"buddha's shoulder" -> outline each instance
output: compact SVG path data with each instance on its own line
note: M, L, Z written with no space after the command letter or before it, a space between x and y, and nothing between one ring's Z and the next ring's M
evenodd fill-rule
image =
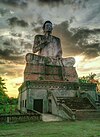
M41 38L45 35L35 35L35 38Z
M60 38L57 37L52 35L52 38L58 40L56 41L60 41Z
M36 40L37 39L40 39L44 37L44 35L35 35ZM55 36L51 35L53 39L57 39L55 40L60 41L60 38L59 38Z

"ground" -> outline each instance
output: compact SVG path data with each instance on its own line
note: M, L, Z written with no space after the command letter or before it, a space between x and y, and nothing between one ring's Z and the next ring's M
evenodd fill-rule
M37 122L33 122L21 123L5 124L0 124L0 137L100 137L100 120L88 120L86 121L72 121L56 122L41 122L43 121Z

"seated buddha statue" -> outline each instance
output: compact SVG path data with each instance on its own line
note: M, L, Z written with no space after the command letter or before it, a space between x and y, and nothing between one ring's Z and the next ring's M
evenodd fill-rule
M69 65L73 66L75 63L75 59L72 57L66 58L62 58L62 53L61 42L59 38L52 35L51 34L53 29L52 24L50 21L46 21L43 25L43 29L44 35L36 35L34 39L33 49L33 53L39 52L38 53L38 55L41 56L49 57L51 60L52 61L56 63L57 63L56 61L60 60L60 63L65 66L69 66Z
M26 61L29 62L37 63L37 62L41 64L46 64L46 63L50 65L61 66L62 68L62 74L63 80L65 80L66 74L64 67L73 67L73 66L75 63L75 59L72 57L66 58L62 58L62 53L61 42L59 38L52 35L50 34L52 34L53 26L51 21L46 21L43 25L43 30L44 34L42 35L36 35L34 39L33 50L33 54L29 53L26 56Z

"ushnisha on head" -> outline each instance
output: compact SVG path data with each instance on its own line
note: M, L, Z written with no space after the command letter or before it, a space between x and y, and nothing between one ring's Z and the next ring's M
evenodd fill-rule
M53 26L52 28L52 24L49 20L47 21L43 24L43 30L45 34L47 33L50 34L52 33Z

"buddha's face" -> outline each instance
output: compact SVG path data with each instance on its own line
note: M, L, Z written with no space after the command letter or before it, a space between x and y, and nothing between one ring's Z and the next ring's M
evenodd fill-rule
M44 32L52 32L52 28L53 30L52 25L51 23L50 23L46 23L44 28Z

